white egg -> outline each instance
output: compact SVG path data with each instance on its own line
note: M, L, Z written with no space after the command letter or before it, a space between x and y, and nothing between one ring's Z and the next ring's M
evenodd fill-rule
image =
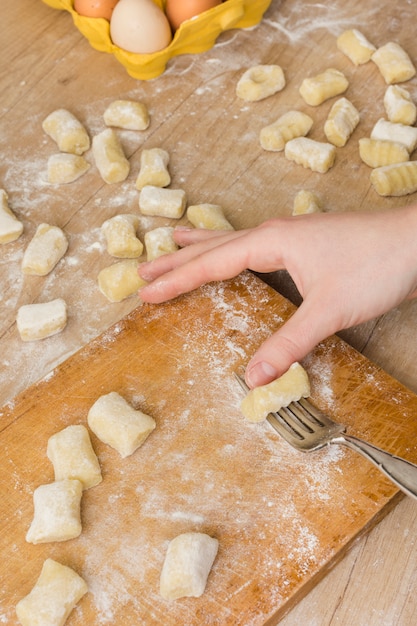
M110 35L114 44L127 51L137 53L152 53L167 47L172 39L171 27L165 14L153 0L119 0L113 11L110 23Z

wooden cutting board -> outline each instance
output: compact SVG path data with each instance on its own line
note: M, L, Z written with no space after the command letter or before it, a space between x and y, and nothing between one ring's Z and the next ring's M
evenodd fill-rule
M249 272L232 281L208 286L165 305L143 305L55 369L48 377L26 390L1 410L0 500L3 508L0 536L0 622L17 625L14 606L34 585L44 560L50 557L74 568L86 579L90 590L68 620L68 626L87 625L263 626L273 624L335 564L358 536L369 530L398 501L399 491L368 462L350 450L335 446L308 455L294 451L265 423L253 425L245 421L239 410L242 393L232 373L249 359L258 345L294 311L293 305ZM36 486L53 480L52 466L45 454L48 437L70 424L86 424L88 409L100 395L116 390L131 403L154 417L158 426L139 451L125 459L91 435L102 468L103 482L82 495L82 536L67 542L33 546L24 540L33 515L32 494ZM305 361L316 404L348 427L348 431L417 463L417 397L337 337L323 342ZM202 531L217 537L221 545L203 597L167 602L159 596L159 576L169 540L184 531Z

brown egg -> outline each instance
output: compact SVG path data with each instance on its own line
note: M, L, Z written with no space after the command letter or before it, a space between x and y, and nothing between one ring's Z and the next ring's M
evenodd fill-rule
M118 0L74 0L74 8L76 12L80 15L87 17L99 17L104 18L110 21L114 7L118 2Z
M169 21L174 30L175 30L179 27L181 23L191 18L196 16L209 9L221 4L223 0L167 0L166 3L165 11Z

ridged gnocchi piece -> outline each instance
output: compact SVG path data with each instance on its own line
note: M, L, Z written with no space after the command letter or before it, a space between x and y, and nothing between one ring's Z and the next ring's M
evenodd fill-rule
M417 191L417 161L409 161L404 163L390 165L374 169L371 173L371 183L378 194L382 196L402 196L411 194Z
M90 169L90 165L86 159L83 156L69 153L60 153L49 156L47 168L47 179L50 184L67 184L73 182L79 178Z
M357 66L368 62L371 58L372 54L376 51L376 47L357 29L351 29L343 32L337 39L337 48L344 54Z
M151 185L159 187L165 187L169 185L171 181L171 178L168 170L169 156L168 152L160 148L153 148L149 149L143 149L141 153L140 171L136 180L136 188L140 190L147 185Z
M346 98L342 97L335 102L331 108L324 126L324 132L329 142L338 147L344 147L360 120L360 116L359 112L353 104Z
M400 123L406 125L413 125L417 118L417 108L411 97L410 93L403 87L396 85L391 85L387 87L384 97L384 106L389 121L395 123Z
M372 61L376 64L382 76L387 84L393 84L410 80L416 74L416 70L410 58L404 49L397 42L389 42L376 50L371 57Z
M137 293L139 289L147 283L138 275L138 262L134 259L123 259L101 270L98 275L98 286L103 295L111 302L119 302Z
M17 218L9 207L8 202L8 195L4 189L0 189L0 244L12 242L19 238L23 231L23 223Z
M102 178L107 184L111 184L124 181L128 176L130 169L130 164L124 153L122 145L118 136L112 128L108 128L93 137L92 146L93 154L97 168Z
M104 113L103 116L104 121L107 126L116 127L128 130L143 130L147 129L150 123L150 117L146 105L140 102L120 99L112 102L107 108Z
M44 276L51 272L56 265L66 252L68 247L68 241L66 235L59 227L43 223L38 226L32 239L29 243L24 253L22 261L22 272L27 275L33 275Z
M166 226L162 226L146 232L144 238L148 262L157 258L163 255L175 252L179 247L175 242L173 238L173 227Z
M190 205L187 209L186 215L188 220L197 228L213 230L234 230L234 228L226 218L224 214L223 209L220 205L205 203L195 205Z
M323 72L313 77L309 77L304 79L299 89L300 94L306 103L312 106L318 106L326 100L343 93L347 90L349 83L344 74L339 70L332 68L328 68Z
M136 234L137 229L139 225L139 217L133 214L119 214L105 221L102 225L101 229L106 239L107 245L107 252L114 257L123 258L137 258L143 253L143 245Z
M292 213L293 216L321 212L322 210L320 201L316 194L310 191L306 190L301 190L295 195Z
M364 163L373 168L381 167L387 165L409 161L409 153L406 147L402 144L397 142L367 138L361 138L359 141L359 151L360 157Z
M281 116L273 123L261 129L260 134L260 144L264 150L273 151L284 151L285 145L288 141L297 137L306 136L313 126L313 121L311 117L304 113L296 110L291 110Z
M69 111L65 109L57 109L48 115L42 122L42 127L46 134L52 138L56 143L60 151L80 155L87 151L90 146L90 139L86 130L80 121Z
M236 88L236 95L243 100L252 102L264 99L282 90L285 86L286 82L284 73L280 65L260 65L254 66L245 71L238 81Z
M142 214L152 216L157 216L177 219L181 218L185 210L186 202L186 193L181 189L170 189L162 188L152 185L147 185L141 189L139 197L139 207Z
M402 143L407 149L410 154L414 151L417 146L417 128L411 126L390 122L382 118L377 121L372 130L370 137L373 139L377 139Z
M321 142L304 137L300 137L288 141L285 146L285 157L289 160L297 163L316 172L323 173L327 172L334 164L336 153L336 149L334 145L329 143Z
M65 301L61 297L47 302L23 305L17 310L16 323L18 332L22 341L35 341L49 337L62 331L65 327L67 323L67 306Z

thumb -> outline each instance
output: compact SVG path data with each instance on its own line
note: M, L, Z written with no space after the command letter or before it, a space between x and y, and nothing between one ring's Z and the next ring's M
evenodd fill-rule
M319 342L340 329L328 308L324 309L322 304L316 306L305 300L287 322L261 345L247 365L245 376L247 384L251 388L266 384L277 378L287 371L294 362L303 359Z

